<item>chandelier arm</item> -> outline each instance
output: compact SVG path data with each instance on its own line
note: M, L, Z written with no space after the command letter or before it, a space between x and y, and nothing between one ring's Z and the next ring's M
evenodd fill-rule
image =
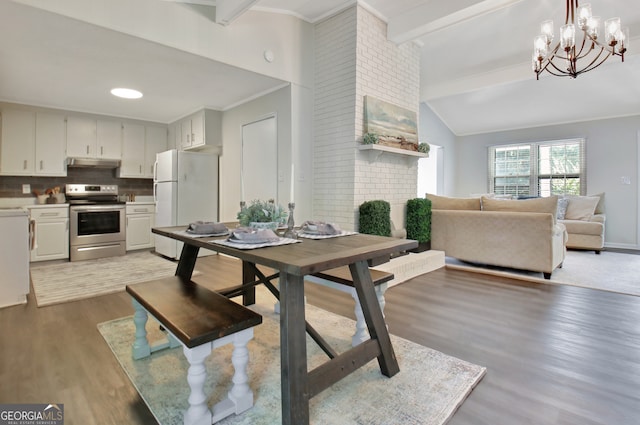
M607 51L607 55L601 60L596 64L596 62L598 58L602 54L602 50L596 58L583 69L577 73L578 75L592 70L598 67L602 64L611 56L611 52Z
M585 49L586 38L583 38L582 41L580 49L575 55L575 60L581 59L589 54L593 48L593 47L590 48L583 54L584 47Z
M573 76L573 74L572 73L567 71L560 68L554 63L550 61L545 65L546 66L542 69L550 73L550 74L560 76L558 75L567 76ZM555 69L559 74L554 73L549 69ZM552 68L548 68L550 64Z

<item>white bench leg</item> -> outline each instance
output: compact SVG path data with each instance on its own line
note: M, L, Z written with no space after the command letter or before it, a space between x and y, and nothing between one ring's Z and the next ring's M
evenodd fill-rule
M227 337L214 341L214 349L233 341L234 347L232 354L232 363L234 367L234 375L232 379L233 385L226 398L215 405L212 409L212 419L214 423L219 421L232 414L240 414L253 406L253 393L248 384L247 368L249 360L249 352L247 346L248 342L253 338L253 328L249 328Z
M356 346L369 339L370 338L359 299L355 288L350 288L350 293L354 300L355 304L354 311L356 319L356 330L352 338L352 346ZM384 316L384 309L386 302L384 298L384 294L388 286L386 282L375 287L375 290L379 304Z
M204 385L207 375L204 363L205 359L209 356L212 350L212 343L206 343L190 349L185 346L182 350L190 365L187 376L187 380L191 390L188 399L189 403L189 407L184 414L184 425L212 425L212 415L206 403L207 398L204 392Z
M134 361L148 356L151 354L151 349L147 339L146 325L148 318L147 312L143 307L136 299L132 298L132 303L134 307L135 311L133 320L135 324L136 331L135 332L135 340L132 347L132 354Z
M150 344L147 337L146 325L148 320L148 311L134 298L132 298L132 303L134 307L135 311L133 319L136 327L136 337L132 347L132 354L134 361L149 356L151 353L168 348L172 348L179 347L181 344L169 331L165 329L166 340L156 341Z

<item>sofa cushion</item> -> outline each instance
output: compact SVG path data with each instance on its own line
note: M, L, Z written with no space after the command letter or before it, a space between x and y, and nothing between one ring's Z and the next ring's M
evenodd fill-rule
M572 234L593 235L602 235L604 230L603 228L604 224L601 222L590 221L580 220L563 220L562 224L564 224L566 228L568 233Z
M553 214L554 224L557 220L556 216L557 212L558 196L551 196L549 197L519 200L499 200L483 197L482 200L482 208L486 211L501 211L524 212L547 213Z
M594 215L596 207L601 197L593 196L573 196L566 198L569 200L565 216L565 219L570 220L589 220Z
M480 198L455 198L435 195L426 193L426 198L430 200L432 204L430 208L440 210L481 210L480 202Z

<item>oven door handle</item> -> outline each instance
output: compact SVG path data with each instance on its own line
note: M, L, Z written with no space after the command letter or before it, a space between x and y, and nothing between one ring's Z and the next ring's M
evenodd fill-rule
M124 205L120 206L108 205L104 205L102 206L80 207L71 207L71 211L74 212L94 212L115 211L120 211L125 209Z

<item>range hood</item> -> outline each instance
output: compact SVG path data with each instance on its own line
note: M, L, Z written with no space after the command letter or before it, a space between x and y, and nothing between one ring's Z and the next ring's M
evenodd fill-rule
M121 161L116 159L87 158L67 158L67 167L86 168L102 168L113 169L119 167Z

